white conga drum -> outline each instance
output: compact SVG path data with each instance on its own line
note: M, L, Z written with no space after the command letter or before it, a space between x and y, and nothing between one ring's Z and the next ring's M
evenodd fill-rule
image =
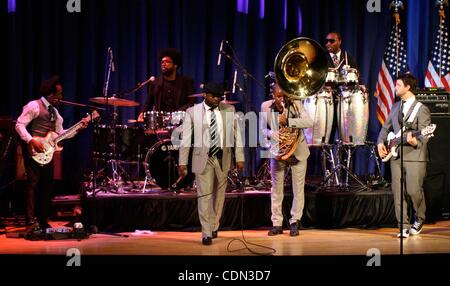
M339 95L338 110L338 122L341 139L344 145L365 145L369 118L369 99L368 94L363 87L358 86L354 88L342 88Z
M304 129L304 133L306 138L307 144L311 146L319 146L324 143L328 143L329 139L330 139L333 120L334 107L332 90L328 88L324 88L316 94L313 95L306 98L303 103L306 110L309 115L313 120L314 124L312 128Z

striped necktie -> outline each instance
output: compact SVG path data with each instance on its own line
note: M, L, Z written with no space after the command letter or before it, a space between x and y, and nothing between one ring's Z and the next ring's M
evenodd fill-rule
M337 67L338 67L339 63L339 58L338 60L337 54L333 54L333 58L334 66Z
M210 132L210 141L211 143L209 151L209 157L213 157L214 156L220 151L219 142L219 137L217 133L217 119L214 110L214 108L210 108L211 113Z

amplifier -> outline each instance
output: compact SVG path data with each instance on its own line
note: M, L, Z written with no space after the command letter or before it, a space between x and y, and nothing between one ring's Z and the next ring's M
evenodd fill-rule
M450 97L450 92L444 89L432 88L427 88L416 91L416 99L426 105L430 110L431 115L438 116L446 116L450 115L450 107L449 103Z

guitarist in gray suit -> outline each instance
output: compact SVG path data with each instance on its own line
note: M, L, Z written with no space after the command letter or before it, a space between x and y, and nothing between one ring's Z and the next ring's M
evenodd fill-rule
M401 119L405 128L406 140L404 140L403 153L396 159L391 159L390 164L392 176L392 190L394 195L395 211L398 222L400 223L400 208L401 200L403 200L403 215L404 221L403 230L398 235L398 237L407 237L410 235L416 235L421 232L425 218L425 214L426 208L423 187L423 182L426 175L426 168L428 157L427 143L428 139L420 136L412 136L412 131L421 130L428 126L431 122L430 111L426 106L417 101L413 92L417 88L418 82L416 78L410 74L405 74L398 77L395 86L395 93L401 100L394 104L387 119L379 133L377 144L379 155L383 158L389 155L389 151L384 144L390 131L393 131L396 135L400 130ZM406 197L401 198L401 186L400 181L401 175L400 156L403 156L404 164L404 189L406 194L411 198L415 214L415 218L414 222L410 227L410 221L408 215Z
M17 120L15 128L20 137L24 142L23 154L27 177L26 192L26 225L33 225L38 223L40 227L44 229L50 227L47 221L49 205L53 179L53 163L42 165L42 166L32 159L31 154L44 152L44 145L35 137L44 137L50 130L60 134L64 133L63 124L63 119L55 107L63 97L63 89L59 76L55 76L42 82L39 90L40 98L36 100L31 101L24 106L21 114ZM88 125L88 120L83 120L83 129Z
M179 174L181 178L188 174L188 161L189 153L192 152L192 171L195 175L195 179L198 187L197 191L198 197L198 213L202 231L202 245L212 245L212 239L217 238L224 202L228 172L231 166L232 152L234 147L237 171L242 171L244 167L244 153L239 124L236 119L234 106L220 103L224 92L222 85L215 83L207 83L204 87L204 101L187 109L182 128L182 139L179 151Z
M276 83L271 85L271 91L274 99L263 102L261 106L261 126L263 134L268 138L270 138L272 143L279 141L279 132L277 126L281 127L286 126L299 129L300 134L297 145L293 154L285 160L274 158L270 158L270 169L272 181L271 196L271 210L272 214L271 218L273 226L267 235L272 236L283 233L282 225L283 221L282 205L284 194L284 179L286 170L290 166L292 173L292 181L293 201L291 209L289 222L290 230L290 236L299 236L298 225L303 213L304 203L304 189L307 165L307 159L310 153L302 129L312 127L313 121L305 110L301 101L297 100L291 101L289 105L286 104L285 94ZM299 114L293 112L295 103Z

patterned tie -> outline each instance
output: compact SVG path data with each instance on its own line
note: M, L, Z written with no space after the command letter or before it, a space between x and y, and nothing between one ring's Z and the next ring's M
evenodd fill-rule
M48 106L48 110L50 117L50 121L53 122L54 122L56 118L55 117L55 111L53 106L51 105Z
M210 108L211 114L210 133L210 137L211 143L209 153L209 157L213 157L214 156L220 151L219 142L219 137L217 133L217 125L216 116L214 110L214 108Z
M334 63L335 67L338 67L339 63L339 58L338 60L337 54L333 54L332 58Z
M400 125L402 125L403 117L404 117L403 114L403 110L405 102L405 101L402 100L401 103L398 115L398 121Z

